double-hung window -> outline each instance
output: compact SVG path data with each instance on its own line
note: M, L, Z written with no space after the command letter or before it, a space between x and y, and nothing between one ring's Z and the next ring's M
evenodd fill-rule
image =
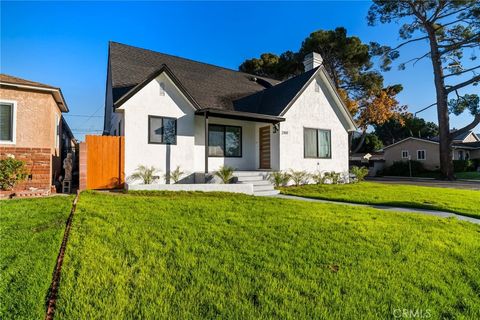
M14 142L14 105L13 103L1 102L0 105L0 142L9 143Z
M148 128L148 144L176 144L177 126L177 119L173 118L154 116L149 116L148 119L149 123Z
M424 150L417 150L417 160L426 160L426 151Z
M331 131L329 130L308 128L304 128L304 158L331 158Z
M209 156L214 157L242 157L242 128L238 126L228 126L224 125L210 124L208 132L208 147Z

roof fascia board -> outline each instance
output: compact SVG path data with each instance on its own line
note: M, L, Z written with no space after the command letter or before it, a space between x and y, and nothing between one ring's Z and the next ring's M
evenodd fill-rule
M431 141L432 140L423 139L412 137L408 137L406 138L401 140L397 142L387 146L382 149L384 150L394 146L398 144L400 144L407 140L414 140L424 142L436 144L439 144L439 142Z
M60 88L49 88L30 85L17 84L13 83L5 82L0 82L0 86L6 86L23 89L27 90L31 90L47 92L52 94L53 95L56 102L62 112L69 112L69 110L65 102L65 100L62 92Z

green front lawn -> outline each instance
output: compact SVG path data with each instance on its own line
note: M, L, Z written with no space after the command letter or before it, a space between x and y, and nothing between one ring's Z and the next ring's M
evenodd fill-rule
M72 197L50 197L52 198L9 200L0 200L0 319L43 319L45 315L45 306L47 293L52 279L52 275L64 232L66 221L70 211L72 201Z
M286 187L281 188L281 192L285 194L319 199L368 204L377 204L403 207L422 208L452 212L467 216L480 218L480 191L430 187L406 185L374 183L372 182L362 182L357 184L319 185L309 185Z
M379 210L298 201L214 193L137 193L126 195L91 193L81 193L64 262L55 319L201 319L224 318L247 319L251 318L310 319L379 319L392 318L396 309L422 310L431 314L431 318L480 318L480 226L460 221L413 214L384 212Z

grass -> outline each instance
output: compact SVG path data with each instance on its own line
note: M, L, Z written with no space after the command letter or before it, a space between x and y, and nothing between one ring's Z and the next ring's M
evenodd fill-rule
M455 172L455 176L457 179L476 180L480 180L480 172L475 171L472 171L468 172ZM433 171L431 172L427 172L415 175L415 177L441 179L441 173L437 171Z
M4 200L0 201L0 319L43 319L45 315L46 296L50 285L57 256L63 235L66 220L70 211L72 199L71 197L52 197L39 199Z
M471 217L480 218L480 191L432 187L405 185L393 185L369 182L362 182L357 184L319 185L305 185L297 187L285 187L281 188L281 193L292 195L318 199L369 204L377 204L403 207L420 208L452 212Z
M63 267L56 319L204 319L223 318L246 319L252 318L311 319L376 319L393 318L394 309L419 309L430 313L432 318L480 318L480 226L456 220L336 205L228 194L176 193L137 193L125 195L112 195L89 192L81 194Z

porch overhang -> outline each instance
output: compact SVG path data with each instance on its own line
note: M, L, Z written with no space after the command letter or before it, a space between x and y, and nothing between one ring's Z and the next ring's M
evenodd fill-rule
M221 110L217 109L207 108L206 109L196 110L195 114L199 115L231 119L249 121L262 122L275 124L281 122L285 121L285 118L277 116L268 115L255 113L236 111Z

